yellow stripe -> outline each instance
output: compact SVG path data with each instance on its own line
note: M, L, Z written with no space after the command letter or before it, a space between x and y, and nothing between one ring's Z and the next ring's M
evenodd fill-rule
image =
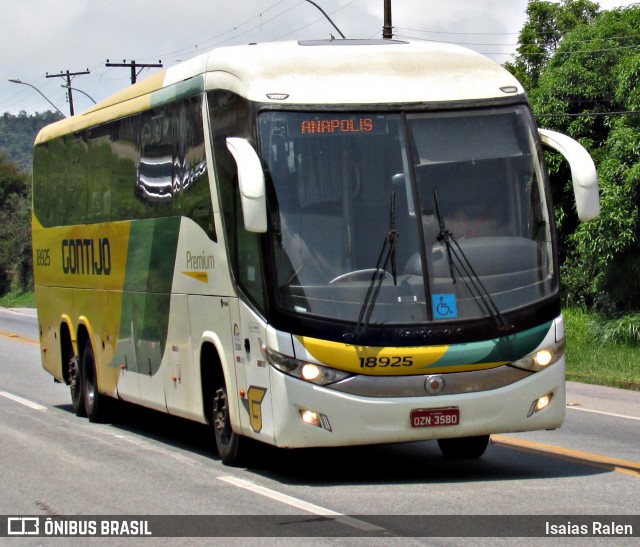
M163 87L166 71L162 71L148 77L136 84L128 87L103 101L81 114L67 118L43 128L36 137L35 143L37 144L109 121L149 109L151 105L150 93Z
M24 343L35 346L40 346L39 340L37 339L15 333L4 331L0 331L0 338L3 338Z
M491 435L492 443L498 445L535 454L548 455L569 461L589 465L635 476L640 476L640 462L629 461L571 449L500 435Z
M395 375L424 374L426 368L440 359L448 351L449 346L405 347L377 347L346 344L308 337L298 336L299 340L313 357L320 362L333 368L362 374L375 375Z
M440 367L438 363L451 347L450 345L442 345L411 347L382 347L353 345L302 336L296 337L311 356L324 365L337 369L366 375L393 376L476 371L494 368L506 364L507 361L478 363L462 363L458 365L446 364Z

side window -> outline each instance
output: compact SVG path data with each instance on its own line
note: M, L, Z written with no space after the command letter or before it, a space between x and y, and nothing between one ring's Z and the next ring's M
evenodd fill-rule
M179 102L167 105L58 138L37 146L34 152L34 201L38 218L45 225L64 225L186 215L198 224L215 241L212 206L207 167L202 111L202 97L198 95Z
M88 207L95 222L109 221L112 217L112 168L113 160L111 132L109 126L101 126L88 132L88 144L89 150L88 167L90 176L88 178L89 200Z
M238 186L237 166L226 145L226 138L231 137L250 138L250 110L247 101L230 92L221 90L209 93L209 107L212 131L214 160L226 235L228 243L230 257L235 278L243 290L260 309L264 309L264 295L263 272L260 235L245 230Z

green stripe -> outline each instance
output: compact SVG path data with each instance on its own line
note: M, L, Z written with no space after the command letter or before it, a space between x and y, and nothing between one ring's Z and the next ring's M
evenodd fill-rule
M127 370L152 375L158 371L165 350L168 331L171 293L181 217L169 217L132 222L125 280L124 284L120 333L114 366L121 362L126 362Z
M151 108L153 108L167 104L196 95L204 90L204 75L198 75L184 81L173 84L155 91L150 94Z
M517 334L486 341L452 345L441 359L426 368L434 368L472 364L479 364L503 362L513 362L533 352L542 342L553 324L550 321Z

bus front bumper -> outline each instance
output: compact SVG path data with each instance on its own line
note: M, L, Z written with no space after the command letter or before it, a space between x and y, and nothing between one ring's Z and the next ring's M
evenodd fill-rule
M318 386L283 374L271 368L273 438L269 440L277 446L291 448L339 446L404 442L557 428L562 424L565 412L565 359L561 359L547 369L533 374L524 379L501 388L478 392L450 395L382 398L357 396ZM456 425L427 425L428 420L417 426L415 410L446 409L459 409ZM538 410L534 409L536 404L543 397L550 397L548 405Z

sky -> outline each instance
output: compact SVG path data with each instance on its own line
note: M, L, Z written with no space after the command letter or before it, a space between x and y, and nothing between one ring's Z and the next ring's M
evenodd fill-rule
M33 87L9 82L12 77L34 86L65 115L69 115L64 78L55 75L68 72L91 72L75 76L72 81L74 109L78 113L130 84L130 68L106 67L107 59L112 63L156 64L159 60L166 68L216 47L254 42L328 38L339 34L318 9L306 0L71 0L0 0L2 31L0 35L0 113L38 112L54 109ZM394 37L453 42L469 47L501 63L511 59L517 45L518 34L525 21L527 0L391 0ZM384 0L315 0L347 38L380 38L382 34ZM599 0L602 10L634 4L638 0ZM143 68L138 79L152 74L157 68Z

